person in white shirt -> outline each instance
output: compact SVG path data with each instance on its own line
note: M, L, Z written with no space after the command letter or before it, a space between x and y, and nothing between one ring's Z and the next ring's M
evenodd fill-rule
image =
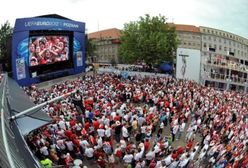
M96 137L97 145L98 146L94 146L98 149L100 149L103 145L103 141L101 137L99 136Z
M120 146L123 151L125 151L127 145L125 140L123 139L121 139L120 142Z
M67 147L67 148L69 151L73 151L74 149L74 145L72 141L66 141L65 143Z
M128 130L127 130L126 126L123 126L122 129L122 135L125 140L127 140L129 136Z
M160 150L161 152L160 146L160 145L161 144L157 143L154 148L155 155L159 154Z
M106 127L105 132L105 136L108 138L112 137L111 136L111 128L109 128L106 124L105 129Z
M144 147L143 150L139 148L137 152L134 157L135 161L140 161L141 157L142 158L144 151Z
M192 160L193 161L196 154L196 149L194 147L193 151L190 152L190 160Z
M204 148L203 148L200 153L198 157L198 160L201 161L203 160L206 154L206 151L208 151Z
M146 160L149 165L150 161L154 159L155 157L155 152L153 151L149 151L146 155Z
M168 168L177 168L179 163L179 158L178 158L172 162L169 166Z
M66 126L65 122L66 121L60 120L58 124L61 129L66 130Z
M84 155L85 153L85 155L88 159L92 159L93 158L93 154L94 152L93 148L89 147L86 147L85 151Z
M88 146L89 144L87 140L80 140L80 142L79 142L81 147L85 148L84 147L84 146Z
M63 139L59 139L58 141L57 139L57 145L61 150L65 150L66 148L65 144Z
M173 159L171 155L171 154L167 156L164 160L166 166L169 166L173 160Z
M103 138L105 135L105 130L101 128L97 129L97 132L99 136Z
M178 166L181 168L183 168L188 164L190 159L190 155L188 153L185 158L180 161Z
M40 149L40 153L44 155L44 156L48 156L49 154L48 149L44 144Z
M182 122L180 126L179 126L178 139L180 139L182 134L183 134L186 124L185 122Z
M126 154L123 158L124 162L128 164L132 162L133 156L132 154Z

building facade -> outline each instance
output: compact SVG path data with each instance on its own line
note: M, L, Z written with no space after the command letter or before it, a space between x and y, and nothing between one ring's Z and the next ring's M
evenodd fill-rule
M88 34L88 39L90 39L95 43L96 47L95 55L93 59L94 59L94 62L105 63L118 63L118 57L119 59L118 51L120 44L120 38L121 30L114 28L113 29L109 29L96 32Z
M200 26L200 30L202 35L202 41L201 52L202 56L201 65L201 83L206 86L210 86L218 88L222 90L232 90L236 91L247 92L248 82L247 78L248 76L248 39L246 39L237 35L224 31L212 28L204 27Z
M193 80L199 83L200 81L200 73L201 67L200 69L201 51L201 35L199 27L194 26L192 25L172 24L171 25L171 26L175 26L179 43L176 54L176 77L182 79L186 79Z
M248 39L225 31L207 27L190 25L172 24L176 29L178 37L179 43L177 56L176 57L178 62L176 76L187 79L193 80L198 79L197 82L205 86L209 86L217 88L221 90L232 90L244 92L248 92ZM118 62L118 50L120 43L120 39L121 31L117 29L109 29L89 34L89 38L94 39L97 45L97 61L100 62L111 63L111 60ZM195 65L186 65L185 74L186 75L178 74L183 72L181 63L190 63L194 59L198 60L199 56L200 56L200 62ZM189 72L192 70L192 66L201 67L196 69L192 77Z

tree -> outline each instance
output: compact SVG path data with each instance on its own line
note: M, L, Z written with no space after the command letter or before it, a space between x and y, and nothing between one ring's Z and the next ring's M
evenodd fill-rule
M7 20L2 26L1 24L0 33L0 62L4 63L6 67L7 66L11 66L6 64L10 64L10 58L9 60L10 55L10 51L8 51L8 42L10 38L11 34L12 36L13 29L10 25L10 24Z
M90 61L94 62L93 59L96 49L96 45L94 41L91 39L87 39L86 46L86 58L91 58L92 60Z
M129 63L134 63L138 61L145 61L145 63L155 65L153 64L158 64L164 61L173 62L173 58L176 51L178 42L177 40L177 36L175 31L175 27L168 24L165 17L160 15L159 16L151 17L148 14L144 17L140 17L139 21L129 23L124 25L124 29L121 36L121 45L119 51L120 58L122 62Z

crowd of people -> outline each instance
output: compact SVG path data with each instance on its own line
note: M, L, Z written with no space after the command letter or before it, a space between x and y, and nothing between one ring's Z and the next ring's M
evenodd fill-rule
M102 74L93 76L87 75L72 81L66 81L45 89L39 89L34 85L28 88L24 88L34 103L38 104L72 91L77 90L75 94L57 102L51 103L43 109L54 121L32 132L26 137L27 142L31 149L40 160L42 164L48 167L52 165L64 165L64 167L76 166L75 160L80 161L78 167L82 167L88 164L91 168L94 165L102 168L106 167L151 168L196 168L200 167L231 168L244 168L248 166L248 141L247 108L248 98L247 94L225 91L219 91L212 88L202 86L192 81L181 80L170 77L163 78L159 77L143 78L135 76L124 79L114 74ZM172 145L179 141L184 142L177 146Z
M30 39L29 50L29 59L30 66L34 66L48 64L56 62L68 60L69 48L68 43L69 45L68 37L64 36L43 36L41 37L34 37Z

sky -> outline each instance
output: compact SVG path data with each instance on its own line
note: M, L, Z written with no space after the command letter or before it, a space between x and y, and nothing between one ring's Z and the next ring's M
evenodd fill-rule
M125 23L139 20L139 17L149 13L152 16L156 16L160 14L166 17L168 22L173 22L177 24L185 24L210 27L227 31L239 35L248 39L248 0L35 0L6 0L1 2L0 11L0 23L1 25L8 20L13 27L16 18L22 18L50 14L57 14L78 21L85 22L86 24L87 33L89 33L110 28L117 28L122 29Z

